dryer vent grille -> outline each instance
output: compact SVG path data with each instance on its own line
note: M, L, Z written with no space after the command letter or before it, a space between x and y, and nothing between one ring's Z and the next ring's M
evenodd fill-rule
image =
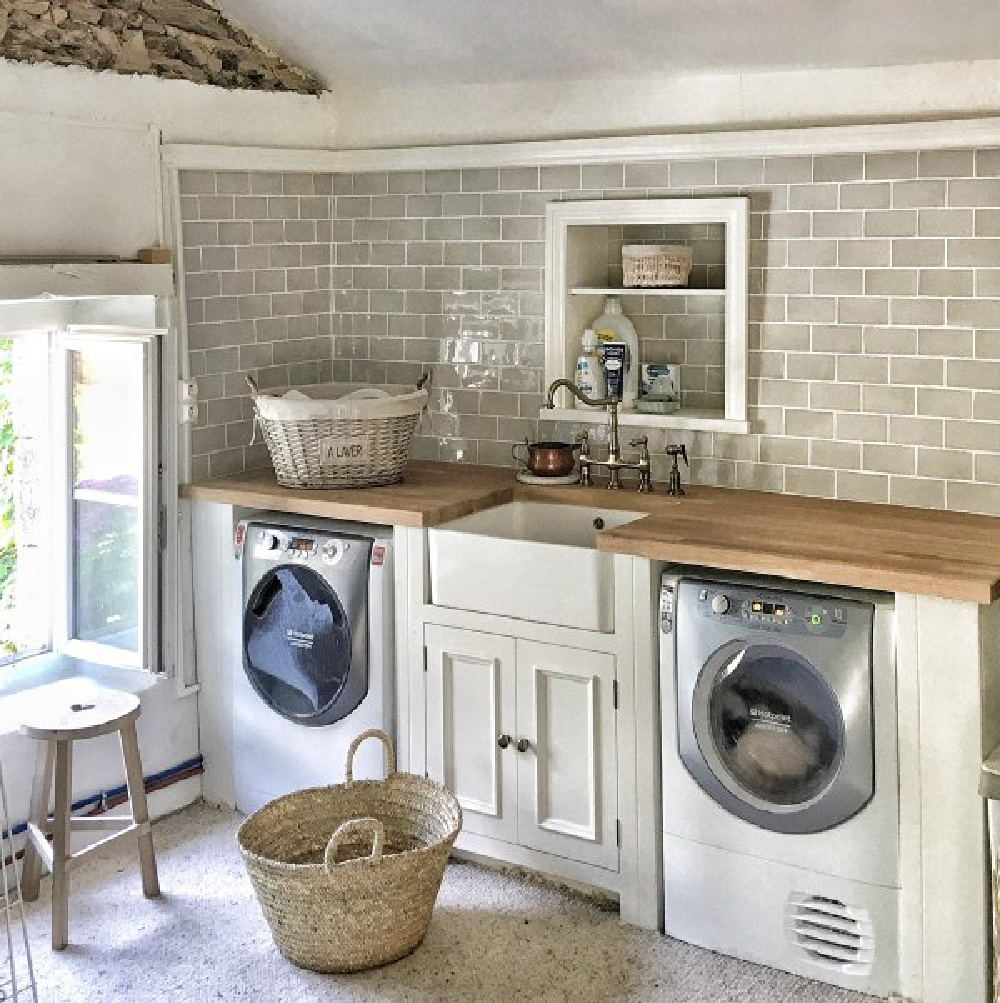
M855 975L866 975L871 969L874 953L874 930L868 911L825 896L799 894L792 892L786 904L786 936L798 955L805 960L821 967Z

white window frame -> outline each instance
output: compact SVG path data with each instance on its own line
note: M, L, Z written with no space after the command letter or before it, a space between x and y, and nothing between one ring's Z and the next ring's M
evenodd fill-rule
M176 402L172 393L176 382L176 339L170 299L135 295L0 301L0 337L44 338L48 354L45 392L52 460L45 469L46 488L59 503L47 507L45 528L52 543L47 563L50 592L57 599L50 613L48 649L15 658L0 668L0 695L60 678L69 663L86 672L89 666L175 675L177 671L175 565L169 546L176 546L176 429ZM68 542L72 519L70 422L71 418L67 365L71 346L118 337L144 343L145 494L142 503L141 625L138 654L106 645L69 638L72 582Z
M98 325L71 325L56 332L53 355L53 479L54 497L61 499L62 513L56 509L54 540L54 581L60 586L54 592L52 649L55 653L98 664L159 671L159 553L162 535L159 471L159 343L166 333L165 329ZM143 375L143 468L139 506L141 547L139 565L140 612L139 643L135 653L95 641L83 641L71 636L73 599L72 534L73 505L71 424L72 408L69 368L70 351L111 343L132 344L141 347Z

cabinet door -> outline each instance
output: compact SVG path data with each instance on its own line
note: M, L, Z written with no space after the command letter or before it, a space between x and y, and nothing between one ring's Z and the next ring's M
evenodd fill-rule
M618 870L616 729L614 699L615 659L611 654L517 640L517 738L529 741L528 750L518 753L518 838L522 845L612 870Z
M517 840L515 747L511 744L505 750L497 743L501 735L514 735L515 701L515 642L512 638L427 624L425 628L427 683L426 708L427 774L447 787L457 796L463 810L463 828L469 832L512 842Z

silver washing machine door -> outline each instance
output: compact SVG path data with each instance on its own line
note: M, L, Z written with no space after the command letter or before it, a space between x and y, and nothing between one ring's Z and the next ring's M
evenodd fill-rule
M863 604L839 602L821 608L811 597L698 584L682 582L678 610L678 737L682 762L703 790L730 813L772 831L794 833L818 832L834 827L859 812L874 794L870 663L871 609ZM753 613L764 608L781 610L781 617Z
M349 594L341 595L324 576L305 564L277 564L264 572L246 599L243 618L243 664L247 678L266 706L281 716L303 726L325 726L342 719L356 709L368 692L367 647L367 555L370 550L370 540L359 556L360 575L346 577L344 587Z

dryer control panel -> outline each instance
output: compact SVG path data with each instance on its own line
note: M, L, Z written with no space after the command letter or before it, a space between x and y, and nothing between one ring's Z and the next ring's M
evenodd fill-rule
M837 638L842 636L855 604L829 597L819 597L733 585L720 586L714 583L689 582L697 591L696 609L699 616L714 620L724 620L757 630L792 635ZM661 626L662 622L662 600L661 596Z

